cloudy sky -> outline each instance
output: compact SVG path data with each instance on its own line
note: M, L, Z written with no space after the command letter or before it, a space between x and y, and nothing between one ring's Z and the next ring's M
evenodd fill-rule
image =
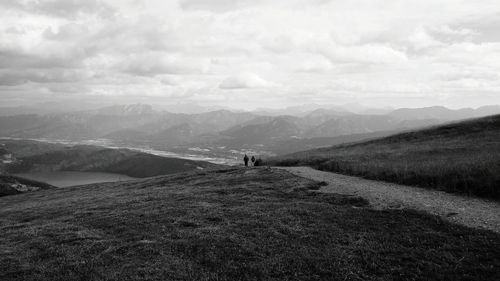
M330 104L359 103L369 106L415 107L433 105L461 107L500 103L500 2L496 0L205 0L0 0L0 104L7 106L52 101L99 101L167 103L196 102L205 105L220 105L251 109L257 107L280 107L307 103Z

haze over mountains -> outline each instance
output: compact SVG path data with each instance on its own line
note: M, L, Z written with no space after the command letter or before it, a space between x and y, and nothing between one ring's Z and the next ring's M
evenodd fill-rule
M117 144L137 146L144 146L172 151L220 154L230 154L232 150L250 149L261 155L269 155L287 153L316 147L388 135L397 132L457 120L484 116L500 113L500 106L486 106L475 109L469 108L454 110L439 106L413 109L407 108L393 110L387 113L376 109L366 110L364 114L350 112L339 107L329 108L317 108L309 111L299 108L292 108L288 110L244 112L225 109L195 114L178 113L156 110L151 105L141 104L111 106L96 109L58 113L36 114L24 114L16 115L8 110L0 111L0 137L79 141L80 140L105 139Z

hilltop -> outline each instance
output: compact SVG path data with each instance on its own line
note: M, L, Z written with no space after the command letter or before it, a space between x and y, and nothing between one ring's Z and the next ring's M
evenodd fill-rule
M305 179L280 170L262 168L256 169L231 168L221 170L190 172L129 182L99 184L42 191L0 198L0 248L1 280L275 280L498 280L500 276L500 235L492 232L477 230L445 222L437 217L409 210L373 210L363 198L317 192L322 183Z
M452 123L427 129L408 132L368 141L339 145L295 153L267 160L267 164L282 166L309 166L322 170L354 175L373 179L445 190L451 192L473 195L500 200L500 115L493 116Z

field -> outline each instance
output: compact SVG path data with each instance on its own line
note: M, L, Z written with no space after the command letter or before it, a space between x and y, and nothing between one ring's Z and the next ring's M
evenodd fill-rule
M318 169L363 177L372 179L443 190L448 192L465 194L500 200L500 115L449 124L418 131L404 133L371 141L341 145L296 153L267 160L265 164L283 166L311 166Z
M0 198L0 280L302 280L500 280L500 234L477 230L445 222L437 217L409 210L390 210L378 211L370 208L364 199L333 194L317 193L320 183L293 176L285 171L262 168L247 169L236 168L223 170L191 172L130 182L99 184L61 189L47 190Z

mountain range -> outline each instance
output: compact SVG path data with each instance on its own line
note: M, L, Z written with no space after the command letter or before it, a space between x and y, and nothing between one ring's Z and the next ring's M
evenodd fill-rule
M382 114L363 114L348 112L340 108L315 109L308 112L301 111L295 115L260 115L266 112L235 112L227 110L220 110L195 114L175 113L155 110L151 105L136 104L111 106L97 109L47 114L29 114L0 116L0 137L43 139L85 140L94 139L108 139L116 143L131 145L144 145L156 148L185 150L191 147L205 147L212 148L221 147L225 150L243 148L260 150L275 154L280 153L277 144L281 148L292 142L297 149L307 149L311 143L316 143L315 139L335 138L343 136L356 135L355 140L364 134L375 134L379 137L381 132L395 132L424 127L451 121L477 117L500 113L500 106L488 106L475 109L470 108L454 110L439 106L423 108L408 108L398 109Z

